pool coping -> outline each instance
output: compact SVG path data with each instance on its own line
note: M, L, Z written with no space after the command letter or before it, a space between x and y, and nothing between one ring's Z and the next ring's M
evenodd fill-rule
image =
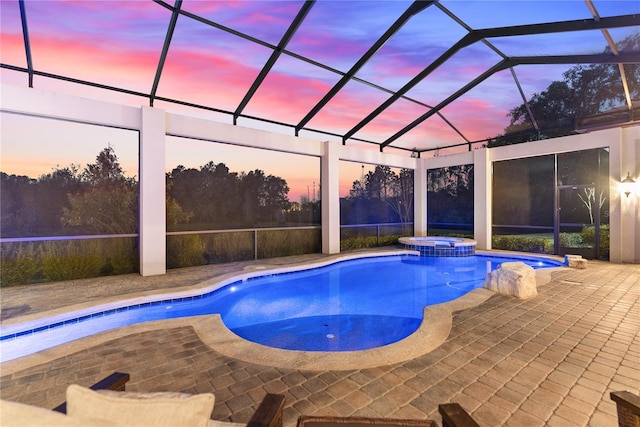
M181 327L192 327L205 344L221 354L247 362L276 367L306 370L346 370L368 368L402 362L430 352L443 343L450 334L454 312L477 306L496 293L480 287L453 301L425 307L423 320L417 331L396 343L368 350L336 352L311 352L276 349L245 340L236 335L225 326L219 314L160 320L131 325L85 337L0 364L3 374L8 374L71 354L120 337L148 331ZM371 252L334 256L318 262L300 263L279 267L254 265L246 267L242 273L234 272L205 281L199 284L175 289L170 295L190 295L207 292L243 278L298 270L302 267L315 268L355 258L389 256L416 253L409 250ZM101 303L82 304L83 308L71 307L20 317L9 323L15 325L66 315L90 310L94 311L117 304L136 303L161 298L163 294L147 290L136 297L125 298L111 297ZM550 281L552 272L561 266L535 270L538 287ZM485 255L519 256L511 253L500 253L486 251ZM527 257L522 252L519 257ZM8 325L3 322L3 329Z

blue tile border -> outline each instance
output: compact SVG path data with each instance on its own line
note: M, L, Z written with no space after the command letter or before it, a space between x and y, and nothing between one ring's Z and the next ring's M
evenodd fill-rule
M84 321L127 311L131 311L149 307L167 304L171 304L202 299L207 297L216 292L227 287L233 286L248 281L270 277L293 274L302 271L310 271L326 267L326 265L319 266L307 269L287 271L279 273L270 273L247 278L234 281L214 290L202 294L184 297L168 299L137 304L105 310L100 312L89 314L59 322L10 334L0 336L0 342L12 340L17 338L35 333L40 332L70 324L80 323ZM348 261L350 260L342 260L329 265L333 265ZM369 257L372 258L385 258L389 256Z
M475 255L475 245L461 245L453 247L449 247L433 245L434 246L418 245L412 245L404 244L406 249L418 251L420 256L431 257L466 257Z

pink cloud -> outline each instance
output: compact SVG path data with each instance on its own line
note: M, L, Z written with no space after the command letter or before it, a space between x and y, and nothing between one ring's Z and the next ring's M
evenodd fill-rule
M377 106L386 100L388 95L384 93L362 85L358 83L352 83L347 85L309 122L309 127L316 128L324 128L343 135L358 123Z
M478 140L497 135L502 132L508 121L504 118L506 110L498 108L489 102L483 100L470 98L460 100L442 110L442 114L471 141ZM445 146L453 144L465 143L464 139L439 116L435 114L390 144L396 147L425 149ZM412 109L407 110L399 109L385 115L384 120L374 120L354 136L382 142L403 128L417 117L428 111L426 109L411 116Z
M264 117L274 120L293 124L297 124L307 113L331 88L338 78L337 76L321 74L313 79L305 75L293 75L284 73L276 66L269 74L247 106L245 114ZM334 80L326 80L330 78Z
M382 142L400 130L416 118L427 111L424 107L404 100L397 101L375 118L362 129L353 136L367 139L371 139L378 142Z
M159 53L139 51L129 51L124 48L120 50L114 45L108 45L100 43L92 43L83 39L63 40L47 37L33 36L32 41L32 48L34 68L38 70L116 86L148 91L158 62ZM118 71L114 73L114 69Z
M11 34L3 33L0 37L0 43L2 47L0 50L0 61L4 63L26 67L26 55L22 36L18 34Z
M507 117L508 109L496 105L486 100L474 98L464 98L456 101L443 109L442 112L469 140L475 141L495 136L501 134L510 121Z
M224 56L217 55L213 52L206 54L184 50L173 49L167 58L157 95L233 111L236 107L258 74L258 70Z
M390 146L412 149L410 148L424 149L440 147L464 142L464 140L443 120L438 116L434 115L416 127L393 142Z

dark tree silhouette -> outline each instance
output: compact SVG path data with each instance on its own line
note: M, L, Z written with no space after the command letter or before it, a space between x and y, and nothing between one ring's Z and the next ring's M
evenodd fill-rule
M397 174L390 167L378 165L360 180L354 181L348 197L341 202L341 222L345 224L400 222L410 222L413 218L413 170L403 169Z
M619 108L626 108L626 99L619 66L608 64L581 64L571 68L563 74L563 81L554 81L543 91L532 96L528 103L540 131L535 131L524 103L509 111L510 122L502 135L490 140L487 145L491 147L571 134L576 128L576 124L582 119ZM631 99L637 101L640 97L640 64L626 64L624 69ZM617 45L620 51L640 51L640 33L635 33L620 41ZM611 55L611 50L608 46L603 52Z
M427 172L427 221L430 229L449 229L456 228L460 230L472 231L474 204L474 182L473 175L474 169L472 164L431 169Z
M167 196L179 207L184 215L181 221L171 224L175 226L189 222L191 229L249 227L267 225L284 220L284 212L291 206L287 196L289 188L284 179L271 175L265 175L264 171L257 169L248 173L231 172L225 164L210 162L197 169L178 166L167 174Z
M9 237L30 236L35 235L31 225L35 224L32 216L35 210L31 209L35 200L34 189L37 181L26 176L10 175L0 171L0 230L3 237Z
M133 233L137 231L138 206L137 185L134 178L127 178L124 174L113 148L109 146L100 152L96 158L96 162L88 165L81 174L81 178L86 187L83 191L68 194L69 207L63 207L62 214L62 223L67 226L77 228L84 233L107 234L122 234Z

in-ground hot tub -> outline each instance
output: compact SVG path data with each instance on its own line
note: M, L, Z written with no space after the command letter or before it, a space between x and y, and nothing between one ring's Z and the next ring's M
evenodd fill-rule
M421 256L438 257L461 257L475 255L476 241L464 238L431 236L419 237L403 237L399 238L399 243L403 245L407 249L419 251Z

